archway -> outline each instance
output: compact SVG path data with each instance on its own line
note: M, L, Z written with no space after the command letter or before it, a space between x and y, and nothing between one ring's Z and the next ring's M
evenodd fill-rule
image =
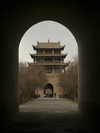
M94 118L94 119L98 118L100 110L100 83L99 84L100 76L100 72L99 68L100 64L100 59L99 61L100 54L99 45L100 41L99 37L100 29L100 23L99 14L100 10L98 2L92 2L73 1L75 2L69 1L52 1L45 2L45 0L40 1L25 1L23 4L23 1L19 1L13 2L9 1L1 2L0 6L1 22L0 28L2 33L0 37L1 46L0 59L1 57L0 68L0 77L1 81L0 88L0 106L2 109L0 113L2 120L4 120L4 118L8 118L17 113L18 113L18 51L19 43L24 33L33 25L44 20L53 20L58 22L62 24L68 28L72 32L76 39L79 45L78 50L79 48L79 109L80 113L90 118Z
M54 89L52 84L49 83L45 85L44 88L44 93L46 96L53 97L53 95Z

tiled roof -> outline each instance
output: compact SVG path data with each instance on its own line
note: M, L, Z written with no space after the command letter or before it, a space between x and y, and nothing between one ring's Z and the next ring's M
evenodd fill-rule
M58 56L56 57L62 56L66 56L68 54L31 54L29 55L33 56L37 57L35 56L40 57L55 57Z
M34 49L40 48L43 49L44 47L44 49L48 48L46 49L50 48L53 49L51 48L58 49L60 48L61 49L65 47L65 44L64 46L60 46L60 42L51 42L47 41L49 42L37 42L37 46L33 45L32 45Z

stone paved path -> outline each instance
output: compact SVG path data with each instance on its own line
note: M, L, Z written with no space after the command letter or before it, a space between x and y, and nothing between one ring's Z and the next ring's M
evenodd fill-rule
M97 125L93 124L94 123L87 122L79 115L78 110L78 104L73 102L66 99L60 99L47 98L43 99L34 99L24 104L19 106L20 111L18 115L13 118L2 127L1 128L0 133L2 132L9 133L18 132L41 133L100 133L100 131Z

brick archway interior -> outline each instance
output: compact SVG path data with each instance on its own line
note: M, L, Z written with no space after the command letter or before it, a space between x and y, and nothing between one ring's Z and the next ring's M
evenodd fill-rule
M16 3L10 2L12 0L6 1L0 3L0 9L1 21L0 29L1 33L0 40L0 78L1 82L0 87L0 106L3 110L0 110L0 116L2 120L9 118L18 112L18 56L18 49L20 41L23 35L27 29L33 25L39 22L46 20L52 20L58 22L62 24L70 30L75 37L77 41L78 45L79 59L79 90L78 94L79 98L79 112L83 115L94 119L98 118L100 110L100 86L99 82L100 78L100 58L99 60L100 54L100 33L100 21L99 16L100 9L98 3L87 3L80 1L76 2L68 1L57 1L59 2L53 1L45 2L45 0L39 1L25 1L23 4L23 1L16 1Z

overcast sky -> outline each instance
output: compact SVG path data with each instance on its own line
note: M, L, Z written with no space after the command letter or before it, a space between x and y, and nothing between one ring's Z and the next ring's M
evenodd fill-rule
M77 43L74 37L70 31L64 26L59 23L52 21L43 21L41 22L36 24L29 28L23 36L20 42L19 51L19 61L24 60L22 61L31 62L33 61L29 54L30 53L35 53L35 52L32 47L32 45L37 45L37 41L42 42L48 42L48 38L50 42L56 42L60 41L60 45L65 45L65 49L61 52L63 53L65 53L63 54L68 53L67 58L66 56L65 62L70 61L71 61L73 56L78 53Z

